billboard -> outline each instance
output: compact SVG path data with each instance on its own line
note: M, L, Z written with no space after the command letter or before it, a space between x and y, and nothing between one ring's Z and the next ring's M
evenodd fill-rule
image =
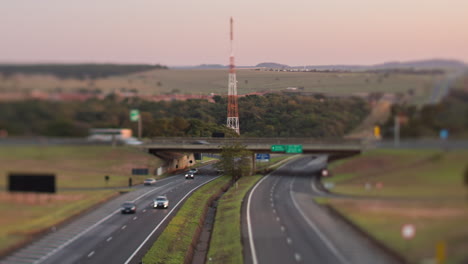
M29 192L52 193L56 193L56 181L55 174L50 174L28 173L9 173L8 180L8 190L11 192Z

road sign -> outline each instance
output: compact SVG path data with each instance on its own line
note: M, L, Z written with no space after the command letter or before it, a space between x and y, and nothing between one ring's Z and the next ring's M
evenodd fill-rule
M132 168L132 175L147 175L149 174L149 170L146 168Z
M401 233L403 238L408 240L412 239L415 235L416 230L415 229L414 225L410 224L404 224L401 229Z
M444 140L448 139L449 133L447 129L442 129L440 132L440 139Z
M302 147L302 145L286 145L286 153L301 153L303 152Z
M259 160L270 160L270 154L266 153L257 153L256 155L256 159Z
M139 121L140 117L139 110L135 109L132 109L130 112L130 120L134 122Z
M271 151L274 152L285 152L286 150L286 149L285 145L271 145Z

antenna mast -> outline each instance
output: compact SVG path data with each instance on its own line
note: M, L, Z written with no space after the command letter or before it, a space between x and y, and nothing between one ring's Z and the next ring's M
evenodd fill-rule
M238 101L237 94L237 85L235 68L234 63L233 39L233 19L231 16L230 21L230 63L229 70L228 93L228 98L227 121L227 126L233 129L238 134L240 134L239 127Z

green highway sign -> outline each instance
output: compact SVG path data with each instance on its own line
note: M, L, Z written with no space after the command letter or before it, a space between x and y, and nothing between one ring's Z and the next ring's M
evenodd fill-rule
M134 109L130 111L130 120L134 122L139 121L140 116L139 111L139 110Z
M302 145L286 145L286 153L301 153L303 152L302 147Z
M286 149L285 145L271 145L271 151L274 152L285 152L286 150Z

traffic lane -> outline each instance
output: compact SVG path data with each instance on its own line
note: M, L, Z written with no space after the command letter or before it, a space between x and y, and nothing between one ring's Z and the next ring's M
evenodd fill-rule
M105 221L101 223L94 228L59 251L44 261L43 263L76 263L85 253L90 251L102 242L105 237L110 235L117 230L131 221L131 218L120 216L120 207L116 207L114 213ZM163 182L160 186L144 186L150 193L136 201L137 207L137 214L142 207L146 207L151 201L152 198L165 193L180 185L183 180L179 177L171 177L171 179ZM129 217L130 215L124 215Z
M312 176L317 174L321 170L327 167L328 155L309 155L296 159L288 163L272 173L272 175L284 175L305 176Z
M112 233L118 231L119 229L132 221L129 217L134 214L122 215L120 213L120 207L115 207L116 212L108 219L68 245L44 261L43 263L74 263L101 243L109 236L112 236ZM136 202L137 206L137 215L141 212L141 208L146 207L150 204L153 198L159 195L166 195L186 181L182 176L174 176L164 182L159 186L154 185L152 186L145 186L140 188L146 188L150 193Z
M314 177L298 176L282 176L284 182L279 187L276 197L282 202L278 202L278 212L284 220L287 232L291 237L295 249L300 257L302 263L311 263L315 262L322 263L340 263L345 264L349 263L338 248L330 241L328 237L323 235L322 229L328 227L324 225L319 229L314 222L316 219L310 219L306 217L301 206L300 207L296 200L297 195L301 195L303 203L315 204L311 193L310 184Z
M190 191L194 188L215 178L210 176L199 176L192 180L185 180L177 187L168 192L167 195L170 203L168 209L155 209L149 204L142 210L136 216L129 215L131 219L124 229L120 228L112 235L112 239L108 241L109 237L102 241L100 245L81 258L80 263L125 263L129 258L139 247L142 243L155 229L164 219L164 223L151 235L151 237L136 254L132 259L130 263L140 263L140 261L152 245L157 238L163 231L165 227L180 208L180 206L174 209L177 203ZM168 218L169 212L171 214Z
M250 203L250 218L252 230L253 245L258 262L259 263L294 263L294 251L288 245L287 236L282 232L281 225L276 219L275 209L275 205L271 194L273 193L280 178L272 176L267 178L257 187L252 195ZM254 263L251 258L246 258L246 263Z

